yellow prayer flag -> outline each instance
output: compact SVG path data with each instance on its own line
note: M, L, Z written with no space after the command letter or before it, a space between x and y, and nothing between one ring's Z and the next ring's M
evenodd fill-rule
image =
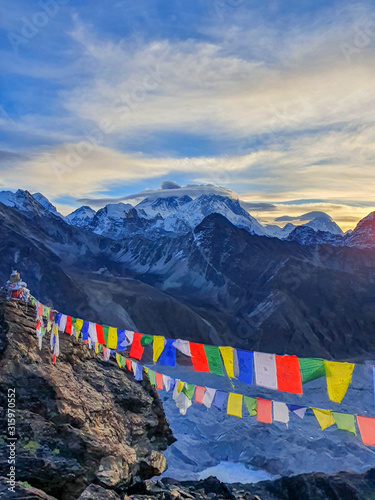
M74 330L75 328L76 332L81 332L81 331L83 327L83 320L81 319L76 319L75 325L74 326Z
M153 361L156 362L159 358L164 349L165 343L165 338L162 336L154 336L153 347Z
M184 382L180 381L179 382L177 388L177 392L180 393L184 387Z
M233 347L219 347L224 364L228 377L233 378L235 378L234 372L233 361L233 351L234 351Z
M228 401L227 406L227 414L229 415L238 416L236 417L242 418L242 406L243 396L240 394L229 393Z
M109 327L108 333L107 348L112 349L117 349L117 328L111 327Z
M147 367L143 367L145 373L148 374L149 370L149 368Z
M335 421L330 410L326 410L314 408L311 408L313 411L319 423L322 430L323 430L329 427L335 423Z
M118 353L116 353L116 360L118 364L118 365L121 369L122 366L121 365L121 355Z
M326 373L327 387L328 393L330 400L340 404L346 393L352 378L352 374L354 369L355 364L327 361L325 359L324 364Z
M95 342L95 353L98 354L99 352L99 343Z

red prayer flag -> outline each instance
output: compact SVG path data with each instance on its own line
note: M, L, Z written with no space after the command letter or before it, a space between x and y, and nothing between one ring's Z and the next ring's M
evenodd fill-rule
M104 336L103 329L102 325L96 324L97 340L98 343L102 345L105 345L105 341Z
M38 311L38 315L39 317L43 316L43 305L41 304L39 304Z
M259 422L268 423L272 423L272 401L270 400L266 400L261 398L257 398L257 419Z
M126 358L126 366L128 370L128 371L132 371L132 364L130 359L128 358Z
M190 346L191 357L193 365L195 371L204 372L209 372L209 367L208 362L204 348L203 344L189 342Z
M56 364L56 357L57 357L55 353L52 358L53 358L53 364L57 365Z
M69 334L72 334L72 318L71 316L67 316L67 320L66 325L65 332Z
M155 372L156 378L156 386L158 390L163 390L163 375L160 373Z
M375 446L375 418L359 416L357 414L357 420L362 440L364 445L369 446Z
M142 335L141 333L134 332L133 340L131 348L129 355L129 357L139 360L140 360L142 356L144 351L144 347L141 345L141 341Z
M285 356L275 355L276 362L277 380L278 390L291 393L298 394L302 394L303 392L301 378L300 367L299 362L297 356Z
M195 393L195 402L203 404L203 399L206 389L206 387L204 387L196 386Z

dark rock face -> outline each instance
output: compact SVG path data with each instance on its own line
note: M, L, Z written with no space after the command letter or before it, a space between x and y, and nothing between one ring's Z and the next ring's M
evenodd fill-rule
M7 393L9 388L16 388L17 460L17 480L24 481L59 499L65 500L77 498L86 487L93 483L112 490L123 491L135 481L147 479L159 474L166 468L166 461L160 450L164 450L173 439L158 396L147 380L139 383L116 366L114 362L104 362L91 350L66 334L60 335L60 354L56 367L52 363L47 339L40 352L37 346L34 325L35 310L26 304L0 301L0 406L7 408ZM3 438L0 448L0 475L5 476L9 471L6 443ZM2 418L0 430L2 437L7 436L6 421Z

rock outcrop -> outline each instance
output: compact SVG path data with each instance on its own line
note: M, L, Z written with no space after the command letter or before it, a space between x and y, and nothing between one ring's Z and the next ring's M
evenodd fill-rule
M35 331L35 309L23 303L0 301L0 405L6 416L8 401L8 389L15 389L16 401L16 480L23 482L16 487L21 488L23 483L44 491L46 496L22 496L22 498L55 498L65 500L78 498L87 487L109 490L106 498L116 498L117 493L122 494L129 486L162 473L167 465L162 452L174 439L166 419L158 395L147 379L140 384L112 361L105 362L84 344L65 334L60 335L60 353L56 367L52 362L49 347L49 334L45 337L41 352L37 346ZM6 477L9 472L7 438L7 419L2 417L0 425L0 476Z

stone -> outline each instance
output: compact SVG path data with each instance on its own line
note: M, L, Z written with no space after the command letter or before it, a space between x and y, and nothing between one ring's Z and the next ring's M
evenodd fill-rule
M121 497L115 492L104 488L101 485L92 484L84 490L80 496L78 500L120 500Z

